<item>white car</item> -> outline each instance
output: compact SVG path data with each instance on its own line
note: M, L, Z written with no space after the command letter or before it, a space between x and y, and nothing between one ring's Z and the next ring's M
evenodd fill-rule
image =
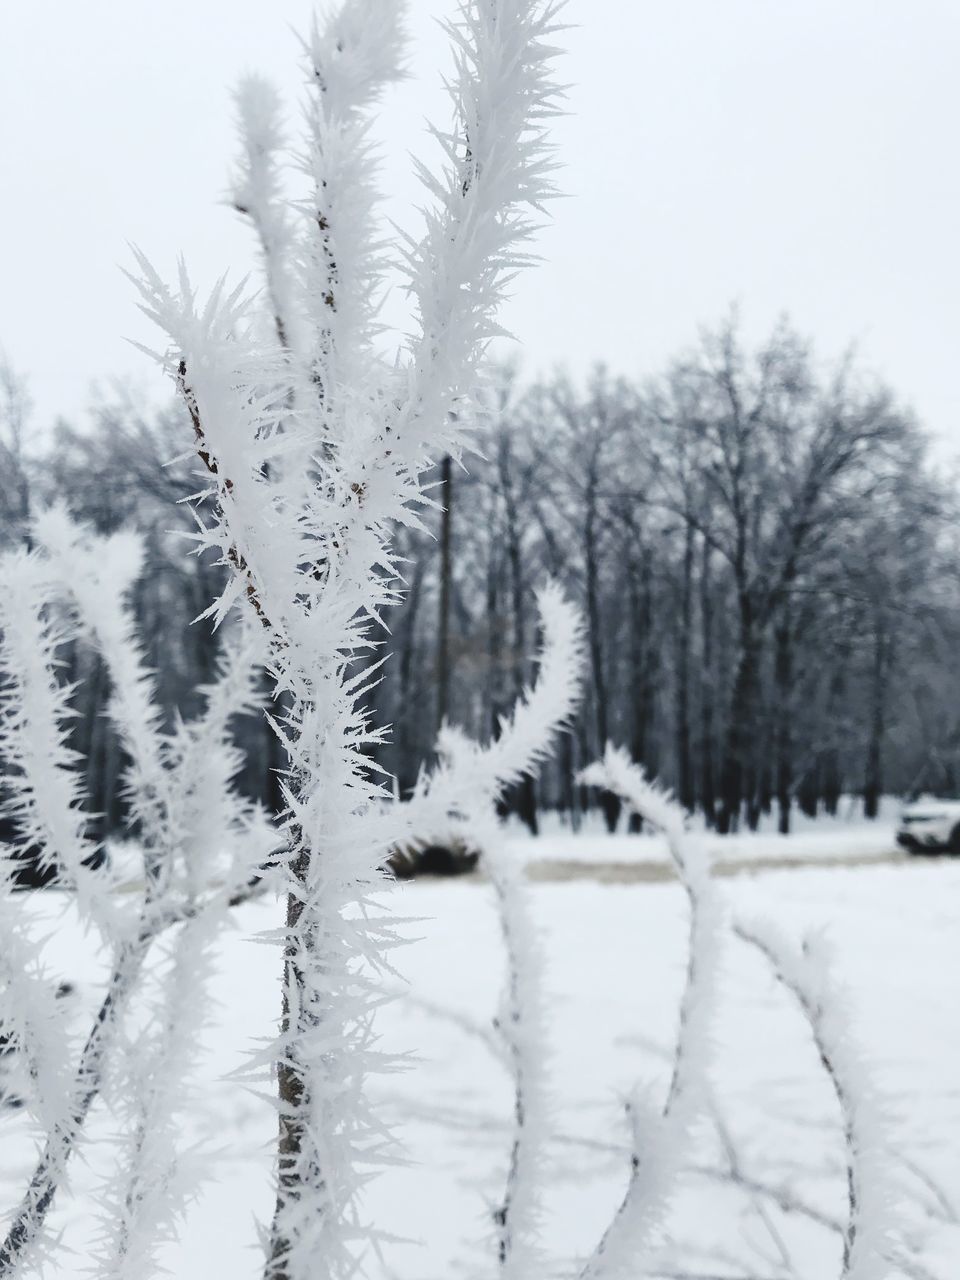
M901 813L896 835L897 843L910 852L947 852L960 854L960 800L944 800L929 796L922 796L915 801L905 806Z

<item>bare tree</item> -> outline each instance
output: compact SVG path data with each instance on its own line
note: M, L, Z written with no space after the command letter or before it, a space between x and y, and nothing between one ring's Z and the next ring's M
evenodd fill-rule
M16 544L27 538L30 509L30 491L26 453L26 433L32 410L32 403L26 379L16 372L0 349L0 546Z

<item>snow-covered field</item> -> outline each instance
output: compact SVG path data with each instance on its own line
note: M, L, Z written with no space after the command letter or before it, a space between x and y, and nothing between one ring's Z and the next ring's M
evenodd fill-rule
M850 997L851 1023L886 1109L889 1128L889 1173L898 1191L889 1211L904 1243L906 1276L954 1280L960 1258L960 929L960 863L948 859L904 865L790 869L724 879L721 891L741 911L771 915L793 936L812 927L830 931ZM394 892L397 914L420 919L405 932L419 939L396 956L410 989L381 1011L383 1048L415 1055L406 1070L376 1080L375 1091L409 1162L386 1169L370 1187L367 1208L383 1229L405 1240L385 1244L383 1262L371 1255L365 1274L377 1280L430 1280L459 1275L496 1275L488 1218L505 1176L512 1097L506 1074L486 1041L503 972L491 887L472 881L411 882ZM837 1105L821 1073L804 1023L756 956L731 939L726 949L714 1071L715 1117L697 1136L697 1154L663 1232L663 1248L637 1276L786 1277L819 1280L839 1274L839 1232L845 1206ZM546 1180L545 1235L555 1276L576 1275L575 1261L593 1246L623 1192L628 1157L622 1100L638 1079L647 1082L653 1103L664 1093L685 957L685 912L681 889L674 883L604 884L575 880L533 884L533 903L547 958L556 1138ZM183 1138L217 1155L189 1211L180 1243L163 1253L172 1275L182 1280L258 1275L257 1226L270 1215L270 1149L275 1123L269 1102L228 1076L275 1023L279 1005L278 956L250 937L278 922L275 905L260 903L237 912L234 931L218 947L217 1010L206 1039L197 1096L190 1101ZM101 1111L74 1176L75 1198L62 1204L56 1219L76 1253L50 1275L87 1274L91 1238L97 1232L97 1182L111 1165L110 1125ZM78 1023L95 1001L95 969L75 928L61 916L48 946L52 965L79 980ZM0 1162L3 1197L11 1204L30 1164L21 1113L8 1112ZM554 836L535 842L538 857L561 856ZM578 857L588 861L594 836L575 837ZM55 896L47 894L37 907L50 920Z

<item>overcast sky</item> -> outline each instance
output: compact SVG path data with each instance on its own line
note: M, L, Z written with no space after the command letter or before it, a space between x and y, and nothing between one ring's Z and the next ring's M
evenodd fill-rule
M758 337L786 310L827 356L856 343L865 363L885 376L954 453L960 446L960 253L960 75L960 3L944 0L570 0L563 79L570 82L569 116L556 127L566 193L539 245L546 263L521 281L506 317L530 373L563 362L581 371L598 359L631 375L650 372L738 301L748 333ZM119 269L129 262L126 241L136 242L166 274L182 249L198 281L209 284L224 268L242 275L255 259L249 234L221 201L234 148L230 87L244 70L261 69L285 90L294 124L302 77L292 27L303 28L312 6L296 0L0 0L0 345L31 381L40 420L78 413L94 380L129 374L153 395L163 393L155 370L123 339L154 340ZM438 77L450 65L434 18L454 11L452 0L411 0L411 79L389 97L382 127L389 214L408 228L416 225L409 153L432 154L422 128L425 116L446 118Z

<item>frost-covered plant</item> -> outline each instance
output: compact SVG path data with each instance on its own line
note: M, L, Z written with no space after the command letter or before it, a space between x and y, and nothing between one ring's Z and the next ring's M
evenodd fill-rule
M208 939L226 908L247 895L278 841L267 817L237 794L232 781L241 760L230 738L229 720L257 705L255 690L262 645L256 632L230 637L222 650L219 676L206 691L206 710L193 721L164 732L129 598L141 564L142 547L132 534L99 537L72 522L62 509L51 509L34 522L35 551L15 551L0 558L0 742L6 810L18 833L12 845L1 850L0 914L4 927L0 1026L29 1076L24 1098L40 1136L41 1155L0 1250L0 1274L16 1272L41 1242L44 1222L82 1133L91 1106L122 1057L129 1057L126 1076L132 1083L149 1075L148 1055L122 1038L124 1021L153 942L167 931L174 941L170 977L160 984L165 1026L164 1071L147 1092L131 1087L113 1099L127 1126L120 1140L128 1148L104 1244L104 1275L143 1275L142 1266L177 1209L175 1077L190 1047L190 1019L203 1004L189 958ZM108 712L129 759L124 781L142 862L140 894L117 894L121 874L87 834L88 818L76 757L67 744L73 688L60 678L62 646L70 640L93 647L104 662L113 691ZM54 984L44 975L37 944L13 895L15 862L26 856L51 872L54 885L69 890L81 919L95 930L109 958L109 976L98 1012L82 1046L72 1043Z
M358 1194L381 1141L381 1129L368 1113L365 1077L379 1065L371 1021L391 929L372 903L386 851L401 836L365 753L376 740L363 703L381 613L398 598L402 580L390 540L399 524L417 524L425 470L441 455L461 449L475 418L480 365L511 277L525 261L537 211L552 189L544 123L557 107L551 68L558 5L552 0L468 0L448 28L454 52L452 127L433 130L444 156L439 173L419 167L428 194L423 237L401 241L399 255L416 318L399 360L383 359L378 309L387 263L375 212L376 167L368 123L385 87L401 75L403 6L395 0L347 0L314 29L305 44L310 90L303 147L292 156L301 191L288 200L283 185L285 146L276 96L259 81L246 81L239 93L243 145L234 201L255 223L264 256L270 324L264 325L260 303L222 285L200 306L185 272L173 290L141 258L143 307L170 339L164 362L189 408L213 514L197 537L234 571L213 612L219 620L239 600L255 610L269 647L269 668L288 709L276 725L287 750L285 852L278 868L287 894L282 1027L275 1050L280 1112L276 1209L268 1243L270 1280L354 1274L357 1244L373 1235L358 1219Z
M689 1151L693 1127L709 1102L708 1077L711 1056L711 1028L716 1009L723 928L723 907L711 877L708 855L700 839L688 831L684 810L668 793L651 782L625 750L607 746L603 759L587 767L579 776L582 783L608 789L621 797L639 815L665 834L671 858L688 900L689 920L686 978L679 1011L679 1027L667 1095L658 1113L654 1113L639 1094L630 1103L630 1117L634 1137L630 1176L625 1194L610 1224L580 1273L583 1280L636 1276L673 1195Z
M510 787L537 770L551 754L558 736L574 713L580 696L584 650L583 623L578 609L564 597L562 590L552 581L537 591L536 600L542 634L536 682L519 696L511 714L500 719L497 735L483 746L454 726L444 724L437 739L438 764L430 771L422 770L411 796L402 806L414 845L461 839L473 842L472 829L496 816L496 804Z
M713 881L703 840L688 829L687 815L668 793L649 781L625 751L608 745L604 757L580 773L581 782L610 789L665 835L671 858L688 900L689 920L686 979L680 1005L679 1028L667 1096L659 1115L648 1116L639 1099L631 1100L632 1156L628 1189L608 1228L580 1273L582 1280L635 1276L645 1257L655 1231L676 1190L678 1177L690 1164L693 1125L714 1112L709 1083L712 1022L716 1012L721 951L727 929L725 908ZM809 937L798 952L771 923L733 920L733 933L762 953L780 982L790 991L807 1020L822 1065L837 1098L842 1116L847 1157L848 1215L843 1237L841 1280L886 1280L892 1263L907 1266L892 1240L890 1208L893 1198L883 1116L867 1072L850 1033L850 1011L833 977L830 950L823 938Z
M869 1071L850 1032L851 1010L833 975L832 950L824 935L810 935L798 949L770 922L737 920L734 926L737 936L762 953L779 982L789 991L807 1021L822 1066L837 1099L842 1120L846 1158L847 1216L844 1232L840 1280L885 1280L895 1255L892 1206L898 1198L891 1172L893 1157L886 1135L886 1122Z
M475 851L494 885L506 958L507 975L497 1025L514 1086L514 1127L506 1184L494 1217L501 1275L518 1279L537 1274L543 1267L540 1234L542 1181L552 1129L552 1108L547 1077L546 1020L541 952L532 920L530 895L523 871L504 851L504 837L495 806L506 790L526 775L534 775L555 746L557 735L567 726L579 700L584 662L584 628L579 612L552 582L536 593L542 636L536 683L520 695L511 715L502 718L496 738L483 746L446 724L437 738L438 764L430 773L422 771L411 798L403 804L412 845L460 842Z

